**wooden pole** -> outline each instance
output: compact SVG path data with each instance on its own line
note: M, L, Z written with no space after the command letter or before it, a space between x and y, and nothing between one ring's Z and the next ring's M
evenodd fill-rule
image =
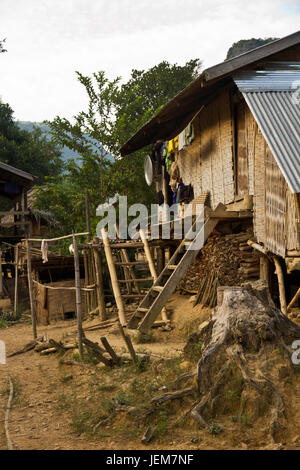
M287 314L287 307L286 300L285 287L283 270L279 260L276 256L273 256L274 263L276 268L276 272L278 280L279 290L280 305L282 313Z
M3 284L2 267L2 252L0 249L0 296L3 295Z
M125 343L129 353L132 358L133 362L137 363L137 357L134 349L130 338L128 334L127 336L124 331L123 327L120 322L118 322L118 326L122 337Z
M299 287L296 293L291 301L287 307L287 311L289 311L293 306L296 302L300 296L300 287Z
M140 229L140 235L144 245L144 249L147 261L149 266L150 272L153 278L154 282L157 280L157 274L149 246L145 233L143 229ZM167 315L165 307L163 307L161 311L161 316L163 321L167 322L169 321Z
M15 261L15 276L14 303L14 314L15 318L17 317L18 303L18 268L19 256L19 252L18 245L15 245L15 257L14 255Z
M88 189L86 189L85 200L86 218L86 224L88 235L87 237L89 242L91 239L91 234L90 219L90 215L89 198L89 194Z
M108 237L108 234L103 227L101 231L104 247L106 257L110 275L112 284L112 287L117 306L118 310L119 319L122 326L126 326L127 322L126 321L124 308L119 285L116 271L114 263L111 249Z
M135 279L135 275L134 272L133 267L129 265L129 266L124 268L124 271L125 279L127 279L131 277L131 279ZM121 251L121 257L123 262L125 263L129 263L130 261L126 248L122 248ZM134 280L134 285L136 290L139 294L141 293L140 288L137 282L135 281ZM130 285L127 285L128 293L131 294L132 292L131 287L131 283L127 283ZM116 233L119 239L119 228L117 224L115 226Z
M77 316L78 336L78 344L79 354L81 361L83 358L83 348L82 341L83 337L82 322L81 298L80 285L80 268L79 259L78 246L77 239L75 235L73 235L74 258L75 279L76 295L76 312Z
M156 270L150 250L147 238L143 229L140 229L139 234L140 232L141 239L143 243L146 257L149 267L152 278L153 276L154 282L157 278L157 274Z
M88 267L87 250L83 250L84 267L85 275L85 287L89 285L90 285L89 278ZM91 309L90 306L90 292L86 292L86 300L87 312L89 313Z
M98 304L99 310L100 320L104 321L107 317L106 312L105 301L105 297L103 284L102 263L101 256L98 250L93 248L95 264L96 276L96 288Z
M31 252L30 247L31 249L31 244L29 240L27 240L27 267L28 285L30 301L31 313L32 324L33 332L33 336L35 340L37 337L36 314L34 299L33 288L32 275L31 256Z

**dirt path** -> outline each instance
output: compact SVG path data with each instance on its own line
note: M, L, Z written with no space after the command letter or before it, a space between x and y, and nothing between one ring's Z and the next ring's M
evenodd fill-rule
M66 414L59 410L57 405L59 392L63 393L65 386L61 380L62 376L71 373L74 378L74 386L80 387L83 378L93 372L76 367L59 366L57 355L41 356L32 350L24 354L17 355L7 359L7 365L0 365L0 405L1 409L0 426L0 449L6 449L7 445L4 430L4 413L8 397L8 375L12 378L15 390L15 396L12 409L10 414L9 427L12 442L15 449L102 449L107 448L109 444L88 438L70 434L70 419L66 418ZM20 324L9 328L0 330L0 339L6 343L7 354L22 348L26 344L32 340L32 332L30 324ZM167 357L180 354L186 342L177 340L158 343L145 344L139 345L142 349L158 356ZM58 341L65 337L74 338L69 334L77 329L74 321L68 322L60 322L52 326L38 328L38 336L46 334L48 338L52 338ZM109 334L109 330L97 330L86 334L91 341L99 341L99 336L106 336L116 351L121 351L124 346L119 335L115 334ZM86 323L89 327L100 320Z

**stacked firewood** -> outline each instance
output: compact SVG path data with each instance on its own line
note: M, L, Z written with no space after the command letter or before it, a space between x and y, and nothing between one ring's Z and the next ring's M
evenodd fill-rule
M239 286L245 281L257 279L259 276L259 257L255 251L247 244L247 240L252 238L253 234L249 232L241 232L243 233L225 235L221 234L215 234L208 238L206 243L193 264L189 269L186 275L179 285L179 290L183 293L197 293L196 302L213 308L216 304L217 286Z

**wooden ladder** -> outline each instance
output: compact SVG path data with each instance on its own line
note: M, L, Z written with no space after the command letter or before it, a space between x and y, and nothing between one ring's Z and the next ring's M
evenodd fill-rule
M190 240L190 236L195 230L196 226L202 216L198 217L188 233L175 252L166 266L152 286L129 321L128 326L129 330L138 328L141 333L147 333L149 329L183 277L214 228L220 219L213 217L213 212L205 221L198 233ZM223 207L221 203L216 209Z

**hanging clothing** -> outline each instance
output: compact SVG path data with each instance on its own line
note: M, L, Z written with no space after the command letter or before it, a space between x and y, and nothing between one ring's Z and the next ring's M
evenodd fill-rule
M177 187L177 183L180 176L180 172L178 164L176 162L172 162L172 164L170 168L170 183L169 183L173 192L176 191Z
M168 146L168 151L169 153L174 152L178 149L178 140L179 136L176 136L175 138L169 141Z
M193 141L195 137L194 130L194 125L191 123L189 123L187 127L186 127L184 131L185 133L185 139L186 145L190 145Z
M42 259L43 263L49 262L48 261L48 243L44 240L43 239L41 245Z
M184 130L179 134L178 139L178 151L179 151L185 148L186 147L185 130Z

